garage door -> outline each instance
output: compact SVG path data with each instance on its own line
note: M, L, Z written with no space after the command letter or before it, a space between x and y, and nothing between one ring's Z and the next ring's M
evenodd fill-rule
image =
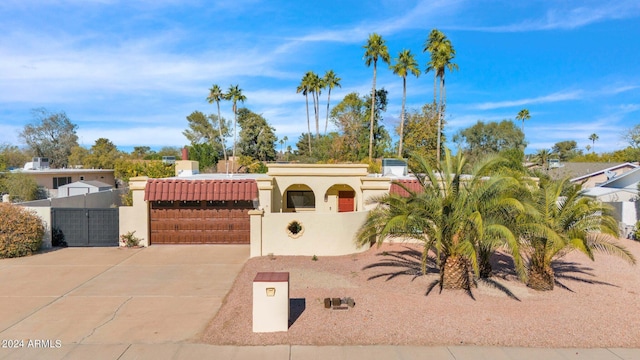
M250 219L248 213L249 209L207 208L177 208L159 207L158 204L154 204L156 208L151 208L151 244L250 244Z
M150 240L151 244L250 244L250 218L248 212L253 209L257 201L257 187L255 181L251 179L217 180L194 180L158 179L149 181L145 190L145 199L150 202Z

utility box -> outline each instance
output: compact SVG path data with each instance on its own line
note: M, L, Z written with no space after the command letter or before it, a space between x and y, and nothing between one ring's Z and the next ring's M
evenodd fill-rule
M254 279L253 284L253 332L271 332L288 331L289 315L289 272L259 272Z

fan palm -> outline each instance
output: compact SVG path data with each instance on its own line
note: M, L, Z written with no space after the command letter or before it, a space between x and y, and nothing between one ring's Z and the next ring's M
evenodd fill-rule
M456 54L455 50L450 41L443 33L436 29L433 29L426 40L423 52L430 52L430 60L426 72L434 71L434 105L436 102L436 78L440 78L440 101L438 114L437 145L436 155L438 163L440 161L441 145L441 135L442 121L445 112L446 104L445 71L448 70L451 72L458 69L458 65L452 62Z
M595 133L593 133L589 136L588 140L589 138L590 142L591 140L593 145L592 148L595 148L595 141L597 141L599 140L599 136Z
M208 90L210 91L209 95L207 99L210 104L215 102L217 106L218 118L219 129L220 139L222 147L223 156L226 164L227 162L226 148L223 134L222 123L222 119L220 113L220 101L223 100L225 95L217 84L215 84Z
M399 76L403 79L403 94L401 110L400 128L398 152L398 157L402 158L402 152L404 129L406 94L406 78L408 74L412 74L418 78L420 74L418 63L410 50L404 50L399 53L398 57L395 62L391 67L393 73Z
M307 121L308 127L308 131L307 135L308 139L309 155L311 154L311 134L310 121L308 103L308 95L311 90L311 79L313 72L309 71L303 77L300 84L298 86L296 92L301 93L305 96L306 104Z
M365 51L364 57L366 66L368 67L373 63L373 78L371 102L370 124L369 145L369 162L372 163L373 151L374 129L376 86L377 64L379 59L388 64L390 61L390 56L384 39L378 33L372 33L369 37L367 43L364 47Z
M524 125L525 121L530 119L531 117L528 109L523 109L519 111L516 117L516 120L522 121L522 130L524 134Z
M326 136L328 126L329 114L330 101L331 91L334 87L341 87L340 80L341 82L341 78L337 77L333 70L328 70L325 74L323 78L324 85L328 90L328 97L326 115L325 127L324 132Z
M380 205L372 210L357 235L358 244L365 245L375 239L379 244L388 238L400 237L417 239L423 242L422 270L425 274L429 250L435 252L435 262L440 272L440 289L470 289L470 269L480 276L478 256L481 251L504 245L512 254L519 274L524 274L515 227L517 223L511 219L525 208L516 198L510 196L508 189L515 185L516 179L502 176L486 177L502 160L494 158L478 163L470 175L463 175L462 170L466 162L461 152L454 158L447 149L443 161L434 169L424 157L413 156L413 163L417 164L412 170L421 186L421 191L415 192L405 187L410 196L391 194L372 199Z
M236 147L237 141L237 101L244 103L246 100L246 96L242 94L242 89L239 88L239 85L231 85L228 91L225 96L226 100L232 101L232 110L234 114L234 133L233 150L232 154L233 158L232 162L232 173L236 172L235 171Z
M536 290L552 290L554 286L555 276L551 265L554 260L574 250L578 250L594 261L594 252L599 251L618 256L635 265L635 258L628 250L621 245L614 242L618 235L618 227L610 207L594 199L582 196L579 185L569 184L567 179L557 181L552 181L542 184L532 195L533 205L536 209L535 216L529 218L526 227L525 237L528 242L528 286Z

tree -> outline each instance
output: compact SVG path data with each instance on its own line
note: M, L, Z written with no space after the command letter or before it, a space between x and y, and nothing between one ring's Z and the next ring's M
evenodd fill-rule
M22 172L14 172L8 173L0 174L0 194L9 194L11 202L24 202L38 199L39 195L39 188L34 176Z
M209 90L210 92L207 100L210 104L215 102L217 106L218 132L219 130L220 143L222 146L222 151L225 162L228 167L226 152L226 148L224 138L224 136L227 132L223 130L223 125L224 121L220 114L220 101L224 99L225 95L217 84L214 84Z
M549 159L551 155L551 152L547 149L541 149L536 152L536 153L533 158L533 159L537 164L541 166L543 170L548 170Z
M308 71L303 77L300 84L298 86L296 92L301 93L305 96L306 106L306 110L308 130L307 136L308 138L308 147L311 152L311 135L310 120L308 104L308 95L311 90L311 77L314 72Z
M88 153L84 158L82 163L85 168L104 169L113 169L116 161L121 155L116 146L109 140L105 138L99 138L91 148Z
M532 204L535 209L527 219L524 234L529 244L528 263L529 272L527 285L536 290L553 290L555 278L551 262L573 250L578 250L594 261L594 252L599 251L618 256L635 265L635 258L626 248L614 242L618 235L618 227L611 208L607 205L594 199L582 196L579 185L569 184L567 178L560 181L551 181L542 183L539 189L532 193Z
M78 136L76 135L77 125L72 123L64 112L52 113L43 108L39 108L32 111L34 122L25 126L19 136L25 143L35 157L48 157L51 168L63 168L68 166L68 158L73 148L78 145Z
M371 163L373 158L374 130L374 126L376 87L377 63L379 58L385 63L389 64L390 58L387 47L383 38L378 33L373 33L369 35L367 43L364 47L365 51L364 57L366 66L368 67L373 63L373 79L371 95L369 144L369 163Z
M238 145L241 155L262 161L271 161L276 160L276 155L275 144L277 139L274 133L275 130L269 125L266 119L260 115L256 114L245 108L238 109L238 123L241 127L240 138Z
M495 122L484 123L483 121L479 121L474 125L458 132L453 139L471 159L477 159L488 154L495 154L507 149L514 148L524 149L526 145L524 138L524 134L511 120L504 120L499 123Z
M573 140L568 141L564 141L558 142L552 147L552 152L558 155L560 161L566 161L570 160L574 157L582 154L582 151L578 149L577 142Z
M632 128L625 131L622 137L633 149L640 150L640 124L636 125Z
M418 155L431 161L432 166L436 166L435 159L438 115L435 104L425 104L422 108L421 112L414 111L409 113L405 121L405 126L404 145L400 157L405 158L409 158L409 164L415 166L413 163L413 158L409 156L411 154ZM395 131L400 134L400 126L398 126Z
M323 80L314 72L310 72L309 78L308 80L309 84L309 88L312 95L314 105L314 109L316 133L316 138L320 137L319 126L319 97L324 86Z
M135 146L133 150L130 155L133 159L145 159L145 157L149 155L152 151L150 147L148 146Z
M398 157L402 157L402 151L404 135L405 110L406 96L406 78L408 74L412 74L417 77L420 75L420 71L418 67L418 63L410 52L410 50L404 50L398 54L398 58L395 59L395 63L391 67L393 73L401 77L403 81L403 94L401 110L399 138L398 153Z
M193 143L188 147L190 160L198 161L199 167L200 169L213 170L218 161L219 157L217 149L210 143L205 142L203 143Z
M232 110L234 114L234 125L233 123L234 131L233 153L232 168L232 173L236 172L234 163L236 155L237 131L237 103L238 101L242 103L246 102L246 96L242 94L242 89L240 89L238 85L231 85L228 91L224 96L225 100L232 101Z
M529 112L528 109L523 109L519 111L516 117L516 120L522 121L522 131L524 134L524 125L525 121L530 119L531 117Z
M326 136L327 132L328 125L330 110L330 104L331 90L335 87L341 87L340 80L341 82L341 78L337 77L333 70L328 70L323 77L324 87L328 89L328 96L326 113L326 117L324 133Z
M207 116L203 113L199 111L193 111L187 118L189 128L182 132L183 134L192 145L203 143L207 143L211 145L216 153L216 159L224 156L226 152L225 147L223 142L221 142L228 133L228 124L224 119L212 114ZM219 134L221 130L223 134Z
M595 141L597 141L599 140L599 136L595 133L592 133L589 137L588 139L591 141L592 141L593 146L591 147L594 148L595 146Z
M439 114L438 135L442 126L442 122L444 118L446 103L445 72L447 69L451 72L458 69L458 65L451 62L455 57L456 52L449 39L443 33L434 28L425 42L423 52L430 52L430 60L426 72L434 71L434 104L435 102L435 77L440 78L440 97ZM437 141L437 160L439 163L441 148L441 140L439 135Z
M25 150L21 149L14 145L4 144L0 146L0 171L7 169L22 168L27 162L31 161L31 157L27 153Z
M469 177L464 179L462 171L466 161L461 152L454 158L447 149L443 161L433 168L425 158L418 156L414 160L417 165L411 169L420 184L420 192L404 188L408 195L387 194L373 199L379 205L372 210L357 234L357 240L360 245L369 244L374 238L379 244L388 238L409 237L423 242L422 269L425 274L430 249L435 255L435 263L440 273L440 280L431 284L430 289L438 283L441 289L463 289L470 291L470 269L480 276L479 255L481 245L486 244L485 250L503 244L511 253L519 273L524 273L519 251L517 222L512 221L524 208L517 198L513 197L511 189L518 185L516 179L497 175L485 179L502 160L494 157L477 163Z

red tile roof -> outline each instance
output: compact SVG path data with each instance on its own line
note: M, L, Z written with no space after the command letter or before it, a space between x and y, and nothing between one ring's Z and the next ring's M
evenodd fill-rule
M392 182L390 189L390 193L399 195L404 197L409 196L409 193L401 187L398 183L403 185L408 189L414 192L421 192L423 191L422 187L419 182L415 179L403 179Z
M246 200L251 201L258 198L257 184L254 179L212 180L195 180L173 179L152 179L147 182L145 190L145 200L150 201L195 201L199 200L204 201L219 201Z

